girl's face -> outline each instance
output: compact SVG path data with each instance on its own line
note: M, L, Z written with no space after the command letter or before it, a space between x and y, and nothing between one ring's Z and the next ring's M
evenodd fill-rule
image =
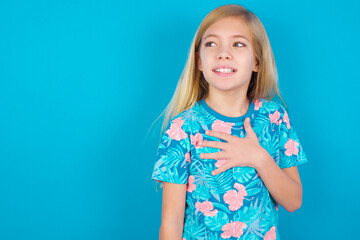
M253 48L250 41L250 35L242 19L237 16L229 16L231 17L226 17L212 24L206 31L203 36L199 50L199 55L197 56L198 68L202 71L206 81L209 83L209 90L232 91L242 91L246 92L251 79L252 71L258 71L256 68L256 60L253 52ZM223 68L222 72L217 72L216 70L220 69ZM228 72L230 68L232 72Z

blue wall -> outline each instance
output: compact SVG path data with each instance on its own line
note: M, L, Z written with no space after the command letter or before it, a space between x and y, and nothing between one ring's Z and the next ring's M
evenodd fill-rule
M292 214L281 209L279 230L283 239L352 239L357 235L357 220L360 215L358 181L359 158L357 151L359 112L356 102L360 87L358 74L359 4L356 0L332 1L304 1L300 2L278 1L124 1L0 1L0 240L121 239L157 239L161 215L161 191L156 192L151 176L159 137L156 126L147 136L148 129L170 100L185 63L191 41L202 19L209 11L222 4L239 3L253 11L264 24L273 48L279 73L280 87L309 162L299 167L304 192L302 208Z

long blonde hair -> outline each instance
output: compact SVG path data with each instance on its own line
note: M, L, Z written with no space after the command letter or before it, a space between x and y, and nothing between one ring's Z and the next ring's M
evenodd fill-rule
M215 22L225 17L234 16L238 16L242 18L250 33L252 43L254 50L254 54L258 63L259 68L258 72L253 72L251 78L247 94L250 102L260 98L264 98L270 100L277 94L286 105L280 94L278 87L278 76L275 61L270 43L264 27L260 20L254 13L240 5L234 4L229 4L218 7L213 10L204 18L196 32L189 51L189 55L173 96L171 100L163 112L155 121L164 114L165 114L160 134L161 135L168 124L170 119L184 110L190 108L199 100L206 98L208 91L208 84L202 73L197 67L197 62L196 55L199 51L199 47L204 33Z

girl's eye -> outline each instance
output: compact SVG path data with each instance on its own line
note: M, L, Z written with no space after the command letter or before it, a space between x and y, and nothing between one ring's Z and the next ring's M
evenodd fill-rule
M235 45L240 44L244 46L246 46L240 42L236 42Z
M207 42L206 44L205 42L205 46L210 46L208 45L214 42Z
M244 44L240 42L237 42L233 44L236 46L241 46L239 47L244 46L246 46ZM214 42L207 42L206 44L205 42L205 46L212 46L209 44L214 44Z

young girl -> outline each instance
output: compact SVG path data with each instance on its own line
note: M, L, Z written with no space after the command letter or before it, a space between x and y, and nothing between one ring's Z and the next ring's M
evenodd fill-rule
M162 183L163 189L162 216L160 231L160 239L204 239L208 240L227 239L264 239L269 240L280 239L278 228L278 203L289 212L299 209L302 203L302 187L297 166L308 161L306 157L288 114L282 105L271 100L275 92L281 98L277 85L277 74L275 62L269 41L262 23L252 12L239 5L232 4L218 7L209 13L201 23L192 43L187 62L173 97L166 110L164 125L166 129L162 134L152 175L152 179Z

